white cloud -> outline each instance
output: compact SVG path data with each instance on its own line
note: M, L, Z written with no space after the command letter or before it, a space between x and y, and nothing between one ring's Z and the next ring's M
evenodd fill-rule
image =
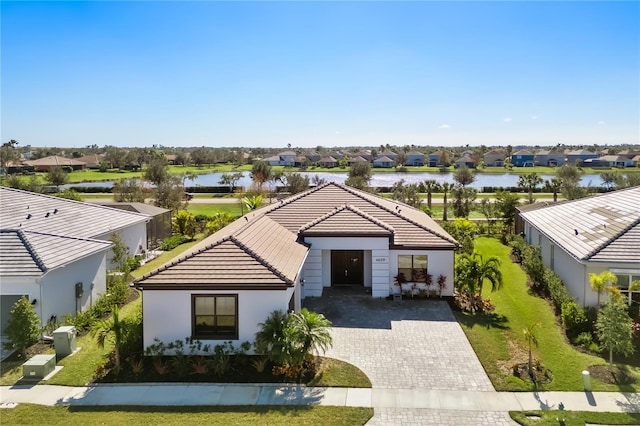
M606 124L605 121L599 121L597 124L601 126Z
M503 120L505 123L509 123L512 122L512 118L510 117L506 117L508 118L504 118Z
M532 115L531 118L531 120L537 120L539 117L536 115Z
M448 124L443 124L437 127L440 129L449 129L451 126Z

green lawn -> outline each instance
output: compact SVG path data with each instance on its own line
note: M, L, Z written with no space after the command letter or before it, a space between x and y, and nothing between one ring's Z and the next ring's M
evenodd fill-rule
M191 213L195 215L206 215L210 216L217 212L225 212L230 214L233 216L238 217L247 212L247 208L242 206L240 202L236 203L217 203L213 199L211 203L189 203L189 204L186 210Z
M70 424L93 425L148 425L152 424L173 425L196 425L200 424L217 425L245 425L249 426L260 425L364 425L373 415L373 408L313 406L226 406L180 407L161 406L157 407L135 406L82 406L67 407L61 406L50 407L27 404L21 404L12 409L2 409L2 424L25 424L60 425L65 426Z
M565 424L573 426L589 424L618 425L636 425L640 424L640 414L634 413L587 412L575 411L568 411L546 410L544 411L510 412L510 417L521 425L550 426L559 424L559 419L564 419Z
M498 240L483 237L476 240L476 249L485 256L496 256L501 260L504 285L501 290L491 293L487 284L484 290L484 296L489 297L496 307L495 313L481 315L475 315L456 313L458 320L497 390L532 390L532 385L526 383L510 374L511 367L517 354L526 361L527 345L523 335L523 329L535 322L541 322L538 332L539 347L534 349L534 357L554 373L554 381L542 387L547 390L578 391L582 390L581 372L591 365L606 364L603 358L583 353L573 348L568 342L549 305L545 300L529 294L526 284L526 276L518 264L512 263L509 258L509 248L502 245ZM593 379L594 390L606 391L637 391L640 386L621 386L607 385Z

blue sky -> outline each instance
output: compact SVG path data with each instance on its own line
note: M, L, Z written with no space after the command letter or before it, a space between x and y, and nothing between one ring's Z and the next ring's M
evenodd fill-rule
M1 7L1 140L17 139L21 145L81 147L89 144L127 146L240 146L299 147L359 145L455 145L640 143L640 2L125 2L2 2Z

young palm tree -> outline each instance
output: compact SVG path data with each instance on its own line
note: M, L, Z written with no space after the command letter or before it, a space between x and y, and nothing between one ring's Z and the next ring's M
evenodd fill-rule
M441 185L441 189L443 192L443 221L447 221L447 207L448 209L447 199L448 193L454 188L454 184L446 182Z
M267 356L274 364L284 364L289 356L288 342L286 341L285 330L287 326L288 318L287 314L280 310L276 310L271 313L264 322L259 324L260 330L256 333L255 342L256 351Z
M589 278L590 284L592 289L597 292L597 306L600 306L600 298L602 293L610 286L614 286L617 282L617 278L614 274L609 271L604 271L600 274L590 273Z
M290 331L289 336L293 345L297 350L299 358L297 361L300 363L307 358L315 351L316 353L323 352L332 346L332 337L330 332L331 326L331 322L324 317L323 315L304 308L290 315L288 327Z
M534 172L529 174L520 176L518 183L518 187L528 190L528 203L532 204L534 200L533 197L533 192L535 188L539 185L543 183L543 180L537 175L538 174Z
M562 180L558 178L553 178L545 181L544 186L545 184L545 189L553 194L553 201L557 203L557 196L559 192L561 192L563 184Z
M456 260L455 270L457 283L461 291L465 292L470 298L475 299L476 303L482 302L482 288L485 281L490 283L493 291L500 289L503 283L503 279L500 267L500 260L496 257L490 257L486 259L478 253L475 252L470 255L466 253L458 256Z
M529 325L528 327L524 328L523 332L524 336L528 343L528 371L530 376L534 375L533 374L532 361L532 347L534 344L537 348L539 343L535 333L535 329L541 325L538 321Z
M440 184L435 180L433 179L429 179L431 180L426 180L423 184L424 189L427 194L427 202L429 210L431 210L432 206L432 195L434 192L438 192L441 188Z
M93 329L92 332L92 336L95 337L98 344L103 349L105 344L109 339L113 342L115 354L115 368L120 370L121 364L120 350L124 343L128 332L128 323L119 319L119 309L117 305L114 305L112 312L112 316L108 319L99 321Z

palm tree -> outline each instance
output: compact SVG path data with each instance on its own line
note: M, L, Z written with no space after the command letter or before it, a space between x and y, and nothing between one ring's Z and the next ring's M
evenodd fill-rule
M255 210L260 207L262 201L262 197L261 195L257 195L255 196L247 197L243 197L241 201L243 202L245 207L250 211Z
M258 324L260 329L256 334L254 344L257 352L265 355L275 364L284 364L288 358L289 354L288 345L286 341L285 330L287 325L288 315L281 310L276 310L271 313L263 323Z
M129 332L128 323L119 319L119 309L117 305L114 305L111 317L105 320L100 320L92 330L92 336L96 338L97 344L103 349L106 343L109 339L113 342L115 354L115 367L118 371L121 366L120 348L124 345L128 332Z
M490 257L486 259L480 254L475 252L470 255L465 253L460 255L456 258L455 267L456 278L457 284L460 290L468 295L470 299L475 299L476 304L482 302L482 290L484 282L487 281L492 285L492 292L500 289L503 283L503 279L500 267L500 260L496 257Z
M533 192L535 188L539 185L543 183L543 180L537 175L538 174L534 172L529 174L520 176L518 183L518 187L528 190L528 203L532 204L534 200L533 197Z
M561 192L563 185L563 181L559 178L554 178L545 181L544 186L545 184L545 190L546 190L553 193L553 201L557 203L557 196L559 192Z
M443 204L444 202L443 210L443 221L447 221L447 210L448 206L447 201L447 196L450 191L454 188L454 184L446 182L441 185L441 189L443 193Z
M603 271L601 274L589 273L589 278L590 284L592 289L597 292L597 306L600 306L600 298L602 293L610 286L617 284L617 278L612 272L608 271Z
M432 179L424 181L423 186L427 195L427 202L429 210L431 210L432 206L432 194L441 190L441 186L440 185L436 180Z
M292 345L297 349L298 355L297 361L301 364L302 361L310 356L313 351L317 353L326 351L332 344L332 337L330 331L332 323L321 314L309 311L306 307L290 315L288 327L290 332L286 334L290 337Z
M533 376L532 359L532 347L534 344L537 348L539 343L537 337L534 332L535 328L536 328L540 325L539 321L531 324L527 327L523 329L524 336L528 343L528 371L530 376Z

